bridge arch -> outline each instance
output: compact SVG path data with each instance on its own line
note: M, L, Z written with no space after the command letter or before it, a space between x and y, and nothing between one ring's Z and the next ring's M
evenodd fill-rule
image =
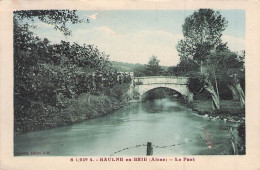
M189 91L188 91L187 87L183 87L183 85L169 84L152 84L148 85L138 85L137 90L138 88L139 95L142 96L146 93L154 89L161 88L166 88L171 89L175 91L184 96L186 96Z
M147 99L154 99L161 96L160 93L161 91L162 93L161 89L162 90L167 93L168 96L171 97L185 97L182 94L174 89L166 87L156 87L158 88L154 88L149 90L144 93L142 94L144 95L140 95L140 100L143 101ZM155 91L157 92L155 94L154 91ZM156 90L158 90L160 91L156 91ZM160 96L157 96L158 95Z
M138 97L141 101L141 96L142 96L147 92L153 89L160 88L160 87L164 88L168 88L176 91L181 94L184 98L188 100L192 100L194 98L193 97L192 93L190 93L187 86L187 82L188 78L186 77L182 77L164 76L152 76L148 77L137 77L133 79L133 92L138 94Z

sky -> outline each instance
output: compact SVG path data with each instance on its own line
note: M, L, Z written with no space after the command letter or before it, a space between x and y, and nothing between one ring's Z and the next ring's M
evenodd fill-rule
M53 29L53 26L35 20L37 28L32 31L41 38L48 38L51 43L58 43L62 40L79 43L80 44L93 44L108 55L111 61L118 61L132 63L139 63L144 64L148 63L150 56L155 55L160 61L160 65L171 66L178 64L179 58L176 48L178 41L182 39L182 26L186 17L192 14L195 10L130 10L126 11L122 10L99 10L95 11L76 11L80 18L85 19L89 19L90 23L73 24L69 23L67 24L68 28L72 30L72 36L66 37L60 32ZM228 43L229 48L233 51L240 51L245 49L245 10L218 10L223 17L225 17L228 22L228 26L223 33L222 40Z

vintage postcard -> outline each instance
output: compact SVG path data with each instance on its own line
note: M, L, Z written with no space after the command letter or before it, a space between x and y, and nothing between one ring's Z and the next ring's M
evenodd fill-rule
M259 107L259 33L257 29L259 25L259 2L249 1L218 1L212 2L200 1L179 2L131 1L63 1L55 3L48 1L1 2L1 161L1 169L97 169L223 169L223 165L228 169L259 169L260 144Z

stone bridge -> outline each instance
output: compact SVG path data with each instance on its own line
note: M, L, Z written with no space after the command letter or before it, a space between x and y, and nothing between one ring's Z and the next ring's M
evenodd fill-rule
M133 77L131 90L130 90L133 95L133 98L136 99L141 100L142 95L149 91L150 90L161 87L166 88L168 88L176 91L181 94L185 99L189 101L193 100L193 95L188 89L187 85L188 79L188 77L184 77L166 76L150 76L146 77Z

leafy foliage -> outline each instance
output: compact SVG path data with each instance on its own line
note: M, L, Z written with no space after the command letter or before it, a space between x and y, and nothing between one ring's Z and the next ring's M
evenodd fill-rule
M145 66L141 66L134 68L133 73L134 71L134 76L137 77L142 77L147 76L146 70Z
M113 60L112 65L117 71L122 72L133 72L136 68L143 67L145 66L143 64L135 63L136 64L131 63L127 63L115 61L114 62Z
M244 82L245 75L244 72L244 64L243 57L233 52L227 50L225 51L219 52L211 55L208 59L205 64L206 66L206 70L211 76L209 77L210 81L215 82L213 72L215 73L216 79L218 83L219 94L221 99L232 99L232 95L231 90L227 88L228 86L229 85L234 83L233 77L235 76L241 81L239 82ZM205 75L202 74L197 72L197 73L193 74L189 76L189 82L188 87L191 92L196 96L201 95L205 95L203 89L202 90L204 83L205 85Z
M159 59L155 56L152 56L149 61L148 64L147 63L144 67L142 66L136 67L134 70L134 76L138 77L149 76L157 76L164 75L164 69L159 64L160 60L157 60Z
M228 50L220 52L214 54L210 56L206 64L211 68L216 70L216 75L221 79L227 83L232 80L230 78L236 74L239 78L243 78L244 76L244 62L239 55L235 53Z
M193 74L198 72L199 70L199 65L193 60L189 58L182 58L182 59L179 64L176 64L178 65L174 67L174 66L168 68L166 73L167 75L176 76L192 76Z
M220 12L210 9L200 9L185 19L185 22L183 26L183 31L184 39L180 41L177 46L177 50L182 61L190 59L197 63L200 67L200 74L198 81L203 82L202 87L210 93L213 101L212 105L213 110L220 110L220 95L225 93L220 93L219 87L223 87L228 88L232 91L233 98L239 98L242 108L244 105L244 93L240 85L237 74L242 75L240 74L242 66L237 58L228 50L227 43L223 43L221 39L222 33L227 26L227 22L225 18L221 16ZM190 74L190 90L196 93L199 85L194 83ZM195 73L195 75L199 73Z
M213 52L218 51L217 52L222 50L227 49L226 43L222 43L221 37L223 32L227 26L227 22L225 18L221 16L219 12L211 9L201 9L196 11L190 16L185 19L185 23L182 27L184 38L183 40L180 40L177 46L177 50L181 58L185 58L187 57L193 59L199 63L206 60L207 56Z
M67 22L71 22L73 24L85 22L89 22L89 20L87 20L79 19L78 15L76 15L76 10L22 10L20 11L14 11L14 20L17 21L21 21L25 19L32 21L35 21L36 18L43 22L47 24L53 25L55 30L58 30L64 33L64 35L71 35L71 31L67 28L66 24Z
M160 60L157 60L159 59L155 56L152 56L149 61L147 65L146 66L146 74L149 76L156 76L161 75L163 70L162 69L160 65L159 64Z
M28 116L29 111L33 114L37 115L44 112L59 115L65 111L67 107L73 104L72 102L79 96L83 94L98 95L104 94L106 89L114 88L116 85L129 84L132 78L127 74L117 72L112 66L107 55L100 51L93 45L80 45L76 43L72 44L68 42L62 41L58 44L50 44L48 39L41 40L32 33L29 28L34 26L29 24L25 24L20 20L24 19L33 20L35 17L44 22L52 25L66 35L70 35L70 31L67 29L66 24L69 20L73 23L80 23L81 21L75 13L75 11L62 10L56 11L18 11L14 12L14 100L15 106L14 111L15 117L15 121ZM127 85L125 89L117 87L118 92L117 97L119 100L126 91ZM37 107L38 109L37 114L35 112Z

